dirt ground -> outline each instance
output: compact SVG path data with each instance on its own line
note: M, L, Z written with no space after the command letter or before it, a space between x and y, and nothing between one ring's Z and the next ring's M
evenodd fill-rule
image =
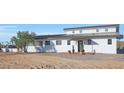
M26 54L8 53L0 53L0 69L123 69L124 67L124 56L123 54L117 55L102 54L90 55L72 54L68 54L58 53L60 54L54 53L42 53Z

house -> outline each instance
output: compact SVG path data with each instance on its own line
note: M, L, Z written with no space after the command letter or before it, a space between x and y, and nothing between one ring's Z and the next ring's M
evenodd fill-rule
M113 24L111 25L107 25L89 26L82 27L70 28L65 28L64 30L64 34L52 35L44 35L36 36L35 39L35 46L31 45L27 46L28 52L66 52L71 51L80 52L83 48L85 51L86 52L91 52L102 53L113 54L117 54L117 41L118 41L123 38L123 34L122 36L119 32L119 25L117 24Z
M16 46L12 45L7 45L1 48L2 53L3 52L17 52L17 50Z

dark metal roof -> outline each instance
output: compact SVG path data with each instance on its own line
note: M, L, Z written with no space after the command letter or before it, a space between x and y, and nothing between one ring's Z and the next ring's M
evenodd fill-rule
M14 45L8 45L5 47L10 48L16 48L16 46Z
M83 29L96 28L111 27L119 27L119 24L112 24L110 25L103 25L91 26L78 27L72 28L66 28L63 30L67 31L65 30L70 30Z
M35 39L43 39L56 38L60 38L65 36L65 34L59 34L57 35L40 35L35 37Z
M72 35L68 34L70 35L65 34L51 35L44 35L36 36L35 38L36 40L41 39L45 39L49 40L56 39L71 39L84 38L95 38L108 37L112 37L123 38L123 35L118 34L120 33L112 32L105 32L103 33L94 33L80 34L70 34Z

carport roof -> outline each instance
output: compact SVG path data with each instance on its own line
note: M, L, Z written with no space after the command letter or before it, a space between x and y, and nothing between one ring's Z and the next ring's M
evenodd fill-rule
M37 40L42 39L46 39L44 40L48 39L47 40L62 39L84 39L93 38L97 38L108 37L106 38L111 37L115 37L119 39L123 38L123 35L118 34L120 33L114 32L107 32L105 33L94 33L80 34L73 34L69 35L71 34L67 35L69 34L65 34L51 35L44 35L36 36L35 39Z

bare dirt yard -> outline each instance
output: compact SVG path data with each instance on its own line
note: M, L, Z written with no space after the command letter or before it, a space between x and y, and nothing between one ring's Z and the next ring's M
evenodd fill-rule
M123 69L124 67L124 55L122 54L114 55L104 54L88 55L74 54L54 53L42 53L26 54L8 53L0 53L0 69Z

